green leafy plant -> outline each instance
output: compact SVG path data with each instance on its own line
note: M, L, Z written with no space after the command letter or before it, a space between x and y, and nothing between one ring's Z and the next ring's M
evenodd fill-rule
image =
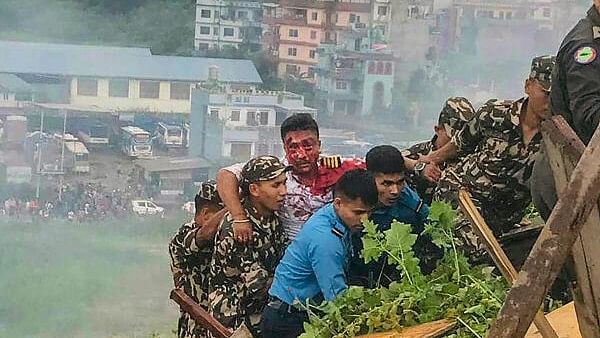
M324 303L317 307L307 304L310 321L304 324L305 332L301 337L305 338L330 337L345 337L376 332L383 332L446 318L455 319L460 325L446 337L483 337L501 306L508 287L504 279L492 274L493 268L480 266L474 267L470 266L464 254L458 249L453 236L456 213L447 203L434 202L430 208L429 222L424 232L429 235L437 246L445 251L432 274L424 275L419 268L419 260L415 255L413 249L417 238L409 225L394 221L390 229L384 232L377 231L377 225L369 221L364 223L363 249L362 254L366 263L385 257L390 264L394 264L401 273L400 280L393 282L390 286L373 289L352 286L333 301Z

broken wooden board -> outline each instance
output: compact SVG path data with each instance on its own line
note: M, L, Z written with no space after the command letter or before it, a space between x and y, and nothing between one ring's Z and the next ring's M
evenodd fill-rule
M546 317L555 329L560 338L583 338L582 334L580 333L574 303L572 302L559 308L546 315ZM532 326L528 331L525 338L540 338L542 337L536 327Z
M435 338L442 337L456 326L456 321L447 319L446 319L436 321L402 329L397 331L392 331L380 333L376 333L360 336L357 338Z
M567 186L560 192L559 199L536 243L521 270L516 281L508 293L505 302L488 334L488 338L520 338L524 337L545 297L547 292L559 273L564 263L569 257L580 232L586 223L593 210L598 208L598 199L600 195L600 149L600 133L597 129L588 145L569 178ZM598 316L587 317L590 321L582 322L578 312L579 323L586 338L600 337L600 330L597 325ZM556 126L559 122L563 122L564 130L571 130L561 117L554 117L543 127L544 142L549 139L547 126ZM591 309L595 303L594 297L598 297L599 293L584 294L582 299L587 308ZM558 141L564 144L566 137L558 135ZM593 331L585 331L586 326Z

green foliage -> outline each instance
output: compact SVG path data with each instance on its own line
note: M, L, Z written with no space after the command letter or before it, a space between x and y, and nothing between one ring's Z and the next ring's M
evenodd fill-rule
M417 235L411 234L411 226L394 221L390 229L383 233L376 231L376 225L369 221L365 223L362 254L366 262L376 260L383 255L402 272L402 278L386 288L367 289L352 286L344 293L331 302L325 302L317 308L307 305L310 316L310 322L304 324L305 332L301 337L305 338L330 337L345 337L375 332L382 332L445 318L455 318L459 323L458 328L447 337L483 337L501 306L507 290L507 285L503 278L495 276L491 273L494 268L484 267L471 267L463 254L456 249L453 236L454 221L457 213L447 204L434 201L430 210L429 223L425 230L445 253L435 270L429 275L422 275L412 249Z

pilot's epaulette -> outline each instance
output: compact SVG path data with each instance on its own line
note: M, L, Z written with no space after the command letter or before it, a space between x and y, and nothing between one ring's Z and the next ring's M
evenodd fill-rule
M341 156L337 155L332 155L334 156L324 156L320 158L321 164L323 166L330 169L335 169L340 167L342 163L342 161Z
M340 230L335 227L333 227L331 231L333 234L340 238L343 238L344 237L344 233Z

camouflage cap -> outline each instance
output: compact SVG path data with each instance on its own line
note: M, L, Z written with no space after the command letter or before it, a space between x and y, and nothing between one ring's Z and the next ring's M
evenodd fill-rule
M277 177L281 174L291 169L292 167L282 164L278 158L273 156L259 156L248 161L244 166L241 173L243 180L247 183L251 183L259 181L266 181L271 180Z
M554 68L556 61L556 57L549 55L535 57L532 61L530 74L528 78L538 80L545 90L550 91L552 83L552 72Z
M438 120L438 125L444 126L447 134L451 137L462 128L464 124L470 120L475 114L475 110L469 100L463 97L452 97L447 99L440 113Z
M215 203L219 205L222 205L222 201L219 195L217 190L216 183L212 181L207 181L209 182L201 182L199 188L197 195L199 197L210 202Z

